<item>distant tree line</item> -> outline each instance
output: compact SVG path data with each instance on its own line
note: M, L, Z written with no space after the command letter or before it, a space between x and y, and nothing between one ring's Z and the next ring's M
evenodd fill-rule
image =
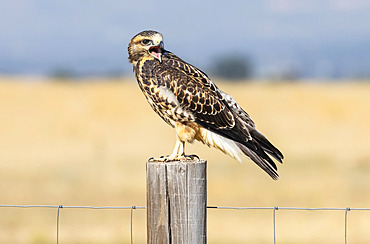
M210 70L212 75L228 80L232 81L245 79L249 79L253 77L253 66L251 61L249 57L243 55L233 54L226 54L221 56L215 58L215 59Z

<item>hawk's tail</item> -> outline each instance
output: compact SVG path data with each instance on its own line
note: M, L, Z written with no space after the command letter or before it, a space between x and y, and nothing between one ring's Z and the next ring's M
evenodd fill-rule
M263 150L259 145L256 146L256 150L252 150L248 147L238 142L236 142L236 143L242 152L254 162L268 174L272 179L276 180L280 177L279 176L277 172L277 168L276 165L272 160Z
M197 140L200 141L210 147L214 147L220 150L224 153L232 157L240 162L241 162L241 159L244 155L240 148L235 141L226 138L218 134L204 128L200 128L200 133L197 134L196 137Z
M200 141L209 146L215 147L220 150L224 153L234 158L240 162L243 156L247 156L253 161L269 175L276 181L279 177L276 165L270 157L266 153L266 152L275 158L281 163L283 156L280 151L271 144L262 134L257 131L255 135L252 136L254 142L247 142L246 145L240 143L229 139L225 137L206 129L201 128L199 135L196 139Z
M243 152L247 156L252 160L268 174L275 180L277 180L279 176L277 173L277 168L275 162L268 156L270 155L274 158L279 162L282 163L283 156L281 152L274 146L269 142L267 138L263 136L260 132L253 128L249 130L252 140L242 144L242 143L238 142L238 146Z
M273 145L269 142L267 138L260 133L260 132L255 129L249 131L253 139L261 146L263 150L273 157L278 161L281 163L282 163L282 159L284 158L281 152Z

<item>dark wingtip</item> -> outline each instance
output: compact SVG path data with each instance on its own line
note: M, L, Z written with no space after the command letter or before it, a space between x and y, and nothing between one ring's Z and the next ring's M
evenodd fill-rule
M282 159L284 158L284 157L280 150L275 147L267 138L258 131L256 130L251 130L250 132L253 138L258 142L265 152L272 156L274 158L280 163L283 163Z
M278 174L277 173L274 175L270 175L273 180L278 181L280 179Z
M237 143L238 146L247 157L248 157L255 163L263 170L274 180L278 180L279 176L277 172L277 167L273 160L266 154L258 144L256 144L257 150L253 150L253 148L250 148L246 145L239 143Z

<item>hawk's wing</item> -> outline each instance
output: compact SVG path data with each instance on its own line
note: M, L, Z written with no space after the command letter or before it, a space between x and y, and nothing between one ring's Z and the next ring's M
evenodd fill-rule
M158 66L153 70L153 74L157 82L158 86L166 88L173 93L182 108L192 113L194 117L195 122L207 129L231 140L236 142L240 149L249 157L274 178L277 176L276 172L277 166L266 153L270 154L280 162L283 157L280 151L276 148L259 132L255 129L255 125L248 115L237 103L231 96L221 91L217 87L207 76L207 75L195 67L185 62L171 53L167 52L162 61L164 65Z
M170 52L166 52L164 61L167 61L173 68L173 66L185 73L187 77L191 79L195 82L203 86L205 92L211 91L213 93L217 93L217 98L221 98L222 102L227 104L230 110L236 112L239 117L243 119L243 121L253 127L255 127L255 125L248 114L245 112L231 96L221 91L209 78L206 74L197 68L187 63Z
M159 66L153 70L153 74L157 82L158 86L162 86L167 88L174 94L182 108L185 109L193 114L196 122L206 128L228 138L229 139L243 143L249 140L250 135L248 130L237 131L235 126L240 123L236 119L235 114L226 101L224 96L214 83L200 70L176 57L176 56L171 53L171 58L163 58L164 64L169 64Z

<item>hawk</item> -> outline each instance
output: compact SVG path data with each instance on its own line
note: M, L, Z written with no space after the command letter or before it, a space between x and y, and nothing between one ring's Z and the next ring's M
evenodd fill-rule
M132 38L128 46L129 61L133 64L133 69L140 88L152 108L164 121L175 129L177 138L175 147L171 155L159 158L151 158L157 162L192 158L198 156L185 154L185 142L199 141L210 147L214 147L241 162L242 156L247 156L275 180L279 178L276 165L271 158L272 157L282 164L283 154L265 138L256 128L255 124L250 117L231 96L220 90L210 79L206 74L194 66L184 61L169 51L164 49L163 36L159 32L148 30L139 33Z

